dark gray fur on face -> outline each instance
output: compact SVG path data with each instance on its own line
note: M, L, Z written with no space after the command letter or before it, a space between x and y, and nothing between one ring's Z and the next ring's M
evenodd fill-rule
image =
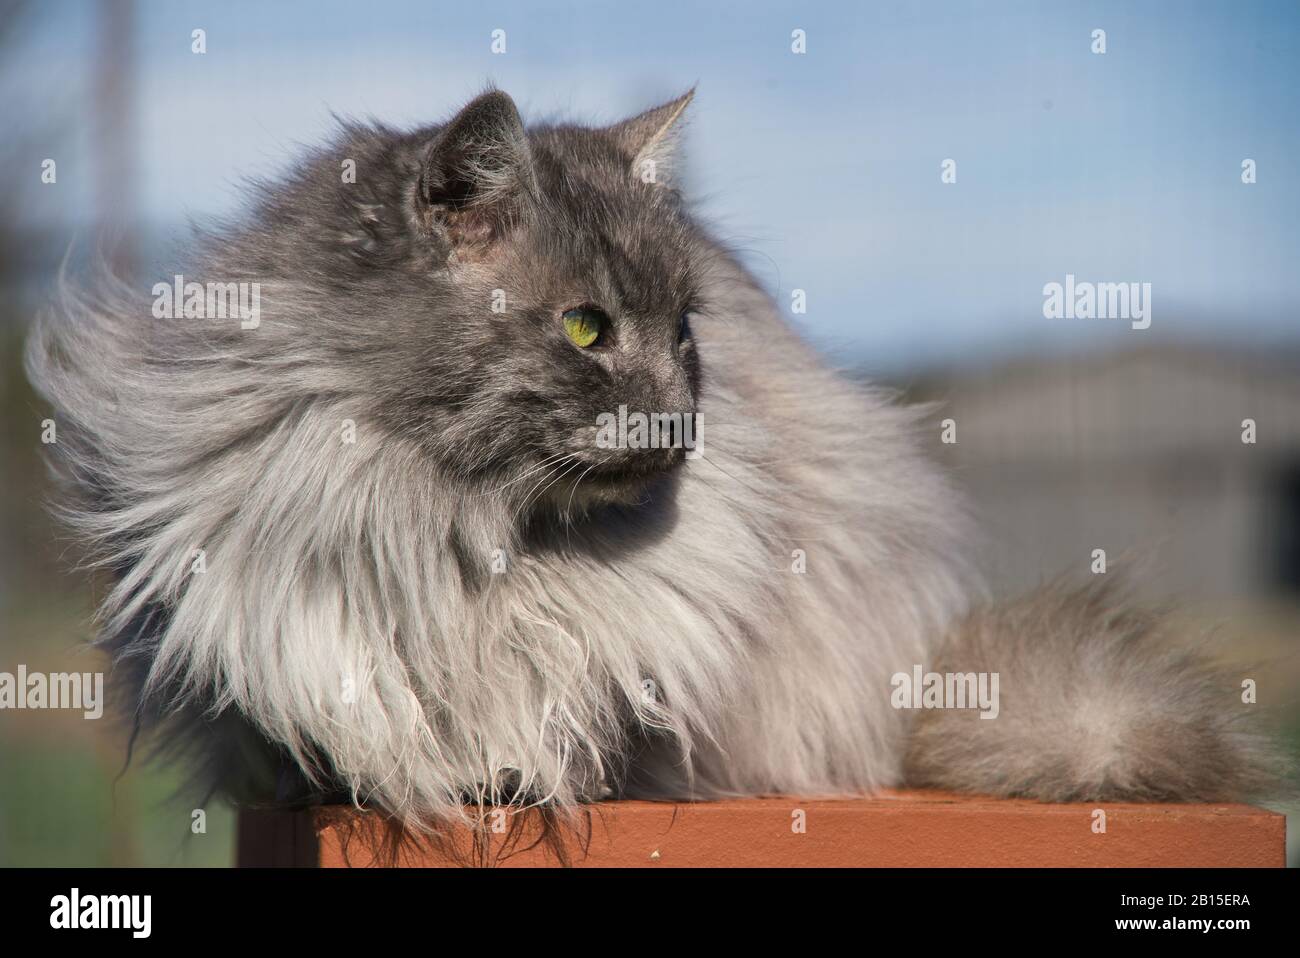
M593 427L598 413L619 408L693 414L701 367L691 338L681 336L682 315L699 308L717 254L688 216L679 194L665 183L666 169L650 184L631 174L634 161L686 104L675 101L634 122L599 131L559 125L526 132L512 100L496 91L477 99L445 126L403 134L367 127L348 127L341 142L314 158L260 207L253 224L224 239L208 272L319 283L322 296L320 331L350 375L366 375L375 413L390 430L417 441L449 474L466 481L496 482L569 448L592 470L581 499L662 465L656 456L595 454L573 434ZM566 308L595 304L611 318L613 347L582 351L567 340L557 318ZM344 183L339 168L343 158L356 162L357 182Z
M261 323L151 318L148 297L110 277L90 288L66 287L32 334L28 373L56 411L67 521L117 581L101 612L103 641L130 672L136 709L178 740L185 725L229 786L271 749L298 780L275 788L280 797L325 794L374 805L417 829L463 814L464 802L573 805L612 795L687 798L774 793L854 794L904 782L1052 799L1243 797L1260 786L1270 750L1230 691L1241 679L1192 657L1145 654L1155 629L1123 628L1128 602L1049 586L1001 614L966 610L984 594L965 557L969 530L959 498L923 452L922 411L840 378L789 329L767 294L691 215L670 174L685 96L613 127L525 126L507 95L489 91L442 125L409 132L354 125L257 200L246 221L213 237L187 280L261 283ZM1004 671L1007 721L912 715L891 706L891 677L942 655L945 668ZM593 444L595 418L623 406L640 411L700 413L706 426L702 457L687 460L679 450L605 450ZM589 350L568 340L560 316L583 305L609 316L608 338Z

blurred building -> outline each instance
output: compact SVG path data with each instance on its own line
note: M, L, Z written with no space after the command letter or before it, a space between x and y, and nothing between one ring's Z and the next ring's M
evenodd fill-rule
M1094 549L1105 549L1110 569L1137 564L1141 586L1150 593L1178 592L1207 598L1252 597L1286 592L1300 599L1300 360L1188 348L1152 347L1128 352L1025 362L932 380L919 392L946 403L935 418L954 420L956 443L938 445L972 498L986 540L982 558L998 588L1021 589L1062 572L1088 573ZM1255 442L1242 441L1247 419L1255 421Z

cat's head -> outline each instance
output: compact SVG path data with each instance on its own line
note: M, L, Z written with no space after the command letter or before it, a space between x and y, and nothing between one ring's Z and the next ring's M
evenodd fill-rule
M371 151L370 162L386 172L368 183L359 167L356 184L336 188L355 221L337 232L341 286L387 335L392 348L373 358L376 417L419 442L448 474L470 484L498 488L509 482L541 503L572 505L635 499L686 459L684 426L697 411L702 369L690 317L708 309L708 274L718 252L690 218L669 175L678 124L692 93L610 127L551 125L526 128L510 96L496 90L477 97L444 126L402 136ZM635 414L663 417L642 427Z

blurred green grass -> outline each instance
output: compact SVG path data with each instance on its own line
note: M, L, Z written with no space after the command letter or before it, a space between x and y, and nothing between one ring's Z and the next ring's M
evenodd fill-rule
M0 780L0 864L11 866L227 866L233 864L235 817L230 806L214 802L205 807L204 833L193 832L193 808L175 796L181 784L179 776L152 769L129 774L114 787L115 769L106 768L103 751L81 741L57 743L6 743L0 747L0 765L6 772Z
M234 859L235 816L227 804L208 803L204 834L192 832L193 802L181 799L184 771L155 767L137 758L119 779L126 757L126 735L120 723L108 714L98 720L85 720L79 711L7 711L0 713L0 866L44 866L231 865ZM100 671L107 665L103 655L87 647L93 598L87 576L69 568L76 557L43 507L49 486L38 435L45 411L28 386L21 368L22 325L0 315L0 671L14 672L21 663L33 672Z

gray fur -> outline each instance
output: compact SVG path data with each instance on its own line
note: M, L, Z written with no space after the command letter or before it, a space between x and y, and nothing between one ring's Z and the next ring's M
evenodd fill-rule
M1172 631L1168 613L1135 606L1114 579L1099 578L1085 588L1056 583L1014 602L978 608L956 628L935 656L935 672L1000 672L1002 691L998 719L984 722L974 711L923 710L910 737L903 771L914 785L1059 801L1222 801L1263 794L1276 784L1273 771L1280 763L1254 720L1255 705L1242 704L1242 680L1255 673L1217 667Z
M141 671L140 714L178 714L215 735L232 714L289 756L314 789L377 805L411 826L458 816L464 800L569 805L611 794L686 797L768 793L855 793L901 783L904 755L918 782L1048 798L1118 795L1203 797L1216 777L1225 796L1249 786L1247 745L1221 712L1181 725L1167 718L1187 680L1187 709L1221 709L1203 674L1176 657L1117 654L1113 620L1059 605L1029 633L1016 612L970 620L971 653L1006 672L1007 722L928 720L907 748L910 714L890 706L890 675L926 662L981 590L962 557L968 529L958 497L922 452L919 411L833 374L787 326L769 297L691 215L669 180L646 183L632 173L639 158L662 160L687 97L608 130L523 125L506 95L490 91L445 125L406 133L357 125L259 197L247 221L213 237L187 279L262 283L260 327L244 331L235 320L153 320L145 292L108 280L85 294L69 286L34 330L28 374L57 411L69 523L118 578L102 609L102 641ZM704 457L593 450L590 425L616 407L703 414ZM599 304L614 321L613 345L583 352L565 339L557 313L583 302ZM1140 752L1071 760L1073 722L1096 718L1106 747ZM1084 666L1095 701L1058 702L1055 689ZM1002 624L1014 633L1004 663L989 631ZM341 183L341 161L356 160L357 183ZM193 549L206 551L206 572L190 572ZM508 312L491 312L494 289L506 291ZM806 553L807 573L792 572L797 549ZM340 440L347 420L356 423L355 444Z

